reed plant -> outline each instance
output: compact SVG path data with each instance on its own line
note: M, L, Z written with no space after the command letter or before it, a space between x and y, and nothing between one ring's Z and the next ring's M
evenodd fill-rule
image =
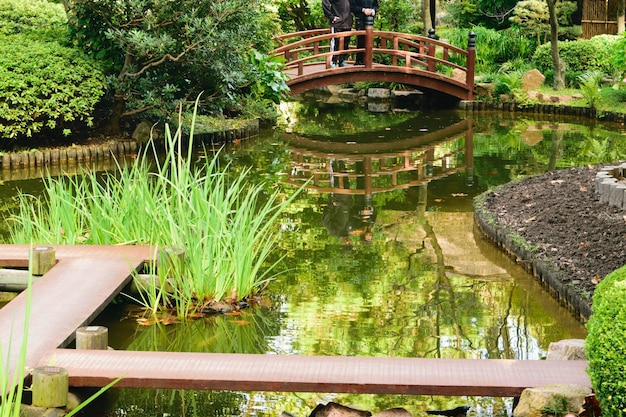
M86 171L79 177L45 178L45 195L41 198L20 194L19 210L11 219L11 236L14 243L33 241L51 244L149 244L155 248L155 259L159 259L166 248L183 249L185 257L177 261L166 278L156 263L150 286L138 285L145 289L140 300L155 313L164 309L175 309L179 318L194 314L206 304L217 300L235 303L256 293L278 273L280 258L272 257L281 229L276 225L280 215L300 190L287 195L276 188L269 193L262 184L253 184L248 168L234 174L227 164L221 164L219 155L198 161L194 161L193 120L188 141L183 136L181 125L174 133L166 126L165 155L161 158L153 141L128 168L120 166L116 172L100 174ZM163 284L170 283L170 290Z

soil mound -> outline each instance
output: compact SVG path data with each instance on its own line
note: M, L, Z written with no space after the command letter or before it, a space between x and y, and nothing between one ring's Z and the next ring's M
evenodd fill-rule
M557 298L562 298L585 319L589 317L595 285L609 273L626 264L626 211L601 203L595 191L595 176L600 167L583 167L556 171L532 177L491 190L482 196L482 207L476 209L477 219L488 236L502 243L509 242L519 250L513 250L521 262L527 262L536 273L541 264L549 277L542 277L554 291ZM494 225L498 229L490 228L488 224Z

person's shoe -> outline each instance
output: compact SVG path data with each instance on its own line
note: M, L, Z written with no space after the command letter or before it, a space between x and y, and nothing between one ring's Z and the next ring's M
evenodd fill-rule
M341 67L346 67L348 66L347 62L343 61L339 64Z
M353 64L356 66L360 66L364 65L364 63L360 61L357 61Z
M336 68L337 66L337 64L335 63L331 63L330 67L332 68Z

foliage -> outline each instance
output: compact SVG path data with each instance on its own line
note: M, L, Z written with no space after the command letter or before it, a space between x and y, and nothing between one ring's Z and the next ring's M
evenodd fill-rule
M476 34L476 56L477 72L484 73L496 71L502 65L512 60L518 59L523 60L529 60L534 52L536 45L529 39L523 35L519 28L514 27L499 31L479 26L470 29ZM468 37L470 30L466 29L456 29L450 28L442 31L444 37L452 44L461 48L467 48Z
M626 280L626 266L606 276L597 286L594 293L592 307L593 313L587 325L588 335L586 342L586 350L589 363L588 371L596 396L600 402L603 415L610 417L623 416L626 411Z
M67 20L65 12L62 5L51 3L45 0L3 0L0 4L0 34L8 35L17 34L21 34L41 40L45 39L49 40L65 38L66 34L66 28Z
M445 22L451 27L464 28L470 28L474 26L481 26L492 29L505 29L510 26L507 18L517 2L513 0L448 0L443 6L446 12Z
M495 96L498 97L502 94L509 94L514 100L523 101L524 95L525 94L522 89L522 82L523 70L515 70L507 73L499 74L495 81Z
M588 39L583 39L575 41L559 42L559 52L561 59L565 62L566 72L581 72L593 70L597 70L607 74L611 74L615 71L611 61L607 57L612 56L617 39L617 36L607 35L601 35ZM545 72L552 68L551 45L549 42L538 47L531 59L539 71Z
M374 23L375 29L419 34L426 35L423 30L423 23L421 19L422 5L422 1L391 0L379 1L380 7Z
M264 99L269 100L275 104L279 104L289 93L289 88L286 83L289 77L282 70L284 66L285 59L282 57L271 57L252 48L249 55L253 75L250 93L253 99L260 100Z
M326 27L327 23L321 7L321 1L316 1L312 2L308 0L275 0L275 4L282 29L285 33L309 30Z
M617 73L619 73L622 78L626 73L626 32L617 37L614 43L612 53L610 56L612 57L611 61L614 66Z
M158 268L154 284L144 292L144 301L154 312L174 306L179 317L192 314L206 303L226 299L234 303L257 292L276 272L278 261L267 262L279 237L275 225L276 219L297 193L287 197L275 189L268 194L263 184L250 184L248 169L231 176L229 166L221 167L217 157L203 159L204 164L194 164L192 128L187 153L181 149L183 139L181 127L172 135L166 125L167 151L164 162L156 163L156 173L149 168L149 147L129 169L120 169L116 175L87 172L78 177L46 178L46 198L37 199L21 194L19 212L12 220L11 228L13 243L33 241L63 244L150 244L161 249L170 247L183 249L186 255L183 261L173 261L173 272L166 277L164 268ZM173 289L169 292L163 284L168 278Z
M547 2L543 0L525 0L517 3L515 7L510 21L520 28L526 36L535 38L538 46L544 43L549 39L550 33L550 26ZM576 2L568 1L560 1L555 4L559 22L559 28L562 32L564 27L571 26L571 15L576 11L577 7Z
M31 39L23 35L0 35L0 136L5 138L20 139L46 131L69 133L69 129L78 124L91 125L93 110L103 94L104 78L96 66L79 52L51 41L45 42Z
M62 5L40 0L8 0L0 3L0 137L11 139L21 139L41 133L57 135L69 133L71 128L78 128L92 123L91 117L95 107L104 93L104 77L95 65L78 51L68 47L62 42L67 39L67 19Z
M600 83L604 75L598 71L587 71L579 76L578 80L579 82L579 87L590 108L595 108L597 103L600 98Z
M70 0L68 4L72 34L80 46L92 56L106 61L110 84L115 93L111 98L114 111L112 124L122 117L130 117L140 113L157 120L166 120L180 102L191 108L194 102L188 100L202 92L201 113L237 113L239 98L249 93L256 80L259 63L248 59L251 47L263 53L269 51L271 38L277 31L266 0L228 0L217 2L210 0L186 0L167 2L155 0L106 0L95 2L88 0ZM262 90L273 95L268 98L273 101L274 87Z

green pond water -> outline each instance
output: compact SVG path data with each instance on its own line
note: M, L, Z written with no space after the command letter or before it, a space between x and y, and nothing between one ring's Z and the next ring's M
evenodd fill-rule
M261 304L238 314L209 317L184 324L137 326L134 307L118 301L93 322L110 328L110 346L118 349L298 355L328 355L495 359L543 359L551 342L569 338L585 338L586 329L538 285L522 268L483 238L473 223L472 198L489 188L549 170L615 161L626 157L623 135L620 129L572 119L540 120L507 114L485 113L470 115L455 111L391 110L377 113L355 103L307 100L282 103L284 118L278 128L264 131L258 138L226 147L219 155L238 169L251 166L253 177L268 181L268 187L294 188L313 178L280 220L281 243L276 252L284 257L284 273L269 285ZM391 407L403 407L418 417L428 410L471 404L470 416L505 416L511 413L511 399L498 398L255 392L215 392L115 389L85 415L130 416L276 416L285 410L296 416L308 416L316 404L334 401L375 413ZM38 193L39 180L0 182L0 201L8 208L17 189Z

